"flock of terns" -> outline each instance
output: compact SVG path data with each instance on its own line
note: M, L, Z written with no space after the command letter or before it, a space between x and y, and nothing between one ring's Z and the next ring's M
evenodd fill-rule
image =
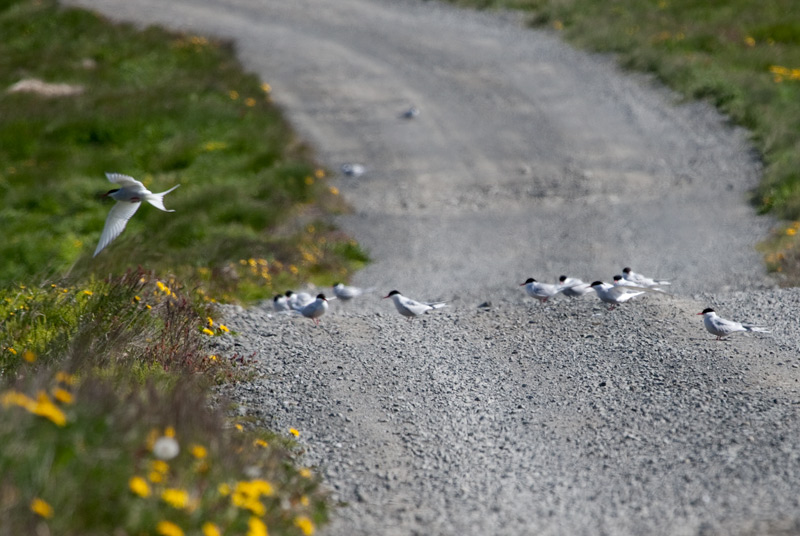
M541 283L530 277L522 285L530 296L544 302L558 294L576 298L594 292L602 302L609 304L609 310L647 292L665 293L661 287L672 284L667 280L650 278L624 267L622 274L615 276L613 284L595 280L592 284L562 275L557 284ZM164 196L176 189L180 184L160 193L152 193L139 181L129 176L117 173L106 173L107 179L117 187L108 191L103 197L109 197L117 201L108 214L98 245L93 256L97 256L103 249L122 233L128 221L145 201L165 212L174 212L165 208L163 201ZM328 310L328 300L322 292L314 298L309 293L288 291L282 296L274 296L273 305L276 311L297 312L319 324L319 318ZM707 308L697 315L702 315L705 328L719 339L740 332L753 332L770 333L766 328L720 318L712 308ZM393 290L384 297L392 300L398 312L410 320L417 316L447 305L443 302L430 303L417 301L402 295L399 291ZM366 290L338 283L333 286L334 297L341 300L350 300L363 294ZM362 166L352 165L354 169L342 170L347 174L358 174L364 171ZM403 115L409 118L415 117L419 112L416 108L412 108Z
M542 302L559 294L574 298L578 298L594 292L602 302L609 304L609 311L618 305L648 292L667 294L661 287L669 286L671 282L667 280L650 278L624 267L622 275L615 276L613 284L600 281L586 283L579 279L561 275L557 284L541 283L530 277L522 285L530 296ZM273 299L273 308L279 312L295 312L313 320L318 326L320 317L328 311L328 299L350 300L372 290L337 283L332 286L335 298L327 298L323 292L314 297L304 292L296 293L288 289L284 295L276 295ZM756 325L729 320L719 317L712 308L707 308L697 314L703 316L703 322L706 330L720 339L739 332L752 332L771 333L768 329ZM392 299L397 312L409 320L417 316L446 306L446 302L422 302L406 297L396 290L392 290L383 299Z

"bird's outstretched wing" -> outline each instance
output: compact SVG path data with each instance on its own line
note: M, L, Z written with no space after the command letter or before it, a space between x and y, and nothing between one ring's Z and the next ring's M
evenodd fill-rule
M143 184L132 177L123 174L115 173L108 173L107 171L106 176L111 183L117 184L123 187L130 186L138 186L143 187Z
M137 202L133 203L129 202L117 202L110 211L107 217L104 228L97 247L93 255L93 258L108 245L112 241L121 234L130 218L135 214L141 203Z

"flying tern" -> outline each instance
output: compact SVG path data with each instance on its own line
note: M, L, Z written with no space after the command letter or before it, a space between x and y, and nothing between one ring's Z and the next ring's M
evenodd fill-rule
M297 310L301 314L307 318L314 319L315 325L319 325L319 318L328 310L328 302L324 294L321 293L317 295L315 300Z
M416 106L412 106L409 108L400 115L401 118L410 119L417 118L415 117L419 116L420 112L419 108L415 107Z
M441 302L435 302L429 303L417 301L404 296L397 290L393 290L382 299L391 298L398 312L410 320L414 317L432 310L445 307L447 303Z
M716 340L720 340L724 337L739 332L751 332L772 333L767 328L756 326L752 324L742 323L722 318L717 315L714 309L710 308L706 308L701 312L696 315L703 315L703 323L708 332L717 336Z
M99 242L93 255L94 258L124 230L129 219L133 216L140 206L142 201L146 201L160 210L167 212L174 212L174 210L167 210L163 203L163 197L181 185L177 185L162 193L152 193L140 182L129 176L116 173L106 173L106 177L119 187L106 192L102 197L110 197L117 202L111 209L107 217Z
M523 283L519 285L525 287L526 292L532 297L544 302L549 298L563 291L565 289L557 285L538 282L533 278L529 278Z
M632 271L630 267L624 267L622 277L626 280L631 282L640 287L654 287L671 285L671 281L667 280L650 278L636 272Z

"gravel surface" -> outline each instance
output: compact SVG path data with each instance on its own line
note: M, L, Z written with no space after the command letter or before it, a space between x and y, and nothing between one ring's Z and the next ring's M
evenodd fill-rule
M381 289L352 303L334 302L318 329L308 319L271 315L268 307L227 308L228 323L239 335L217 339L218 350L256 356L257 379L228 389L241 408L279 430L298 427L309 462L319 466L336 498L345 503L322 533L329 535L489 534L800 534L800 450L797 333L800 291L773 289L754 247L773 222L755 216L745 201L761 170L745 137L704 104L683 104L645 77L621 74L607 58L575 52L549 33L524 29L515 16L466 12L432 2L363 0L69 0L121 18L234 39L243 62L273 86L275 100L332 170L349 161L365 165L365 175L335 180L355 211L338 222L369 250L375 262L356 276L354 283ZM626 264L651 276L676 277L671 296L647 295L610 312L593 297L534 302L517 285L530 276L551 282L560 274L608 280ZM774 332L718 342L704 330L698 312L710 305L726 318L768 325ZM378 297L395 288L416 299L447 299L451 306L409 323ZM413 103L422 111L413 121L397 117Z

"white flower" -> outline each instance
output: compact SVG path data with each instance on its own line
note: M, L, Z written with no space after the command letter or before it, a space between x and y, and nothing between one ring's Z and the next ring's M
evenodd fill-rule
M155 457L162 460L170 460L174 458L179 454L180 450L178 442L173 437L162 436L155 441L152 451Z

